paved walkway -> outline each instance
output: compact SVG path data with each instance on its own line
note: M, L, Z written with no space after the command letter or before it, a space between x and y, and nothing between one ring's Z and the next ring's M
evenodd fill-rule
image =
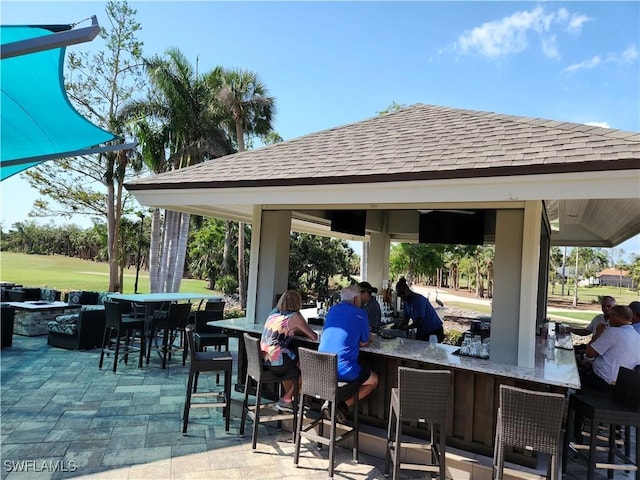
M238 434L239 418L233 419L230 433L225 433L223 418L217 409L192 409L187 436L181 435L181 420L188 368L174 358L166 370L161 370L159 358L155 357L149 367L138 369L136 360L119 364L117 374L112 373L110 359L105 362L104 370L98 370L98 350L80 352L48 347L45 337L14 337L13 347L2 349L0 360L1 387L0 391L2 479L94 478L99 479L238 479L281 479L326 478L327 450L317 451L313 446L303 449L299 468L293 467L291 433L261 426L258 448L252 453L250 434L241 439ZM335 479L370 480L383 478L383 459L363 454L358 465L350 461L351 451L338 447ZM585 479L583 466L571 461L571 480ZM201 387L212 387L216 376L201 375ZM633 478L619 471L615 479ZM401 478L425 478L404 473Z

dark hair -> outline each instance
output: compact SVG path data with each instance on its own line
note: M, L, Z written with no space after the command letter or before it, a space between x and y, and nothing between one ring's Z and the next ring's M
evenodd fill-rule
M410 290L407 282L405 278L401 277L396 284L396 292L406 292Z

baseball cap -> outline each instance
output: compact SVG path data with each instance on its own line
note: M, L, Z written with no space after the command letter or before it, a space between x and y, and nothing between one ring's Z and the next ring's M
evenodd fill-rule
M365 281L366 282L362 282L358 283L359 288L370 293L377 293L377 288L373 287L370 283Z

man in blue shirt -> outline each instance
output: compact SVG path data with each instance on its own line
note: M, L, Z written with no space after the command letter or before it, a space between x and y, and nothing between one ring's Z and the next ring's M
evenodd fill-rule
M346 423L346 414L350 406L354 403L356 393L359 400L370 394L378 384L378 376L368 368L361 366L358 362L360 347L365 346L371 341L371 336L366 311L360 308L360 287L353 285L341 290L341 302L331 307L328 312L325 320L319 347L320 352L338 354L338 380L342 382L348 382L347 392L355 392L337 405L337 418L339 422ZM322 408L324 415L328 415L328 401Z
M396 293L403 301L405 320L412 319L413 323L416 328L416 339L421 340L428 340L431 335L436 335L439 343L445 338L442 321L430 303L428 299L417 293L411 291L405 279L401 278L396 285Z

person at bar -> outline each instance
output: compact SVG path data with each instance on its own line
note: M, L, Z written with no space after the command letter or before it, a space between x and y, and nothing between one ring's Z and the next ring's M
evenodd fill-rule
M608 325L607 316L611 308L616 305L615 298L611 296L606 295L601 298L601 307L602 313L595 316L587 326L582 328L569 328L569 332L580 336L584 336L596 333L600 325Z
M440 343L445 337L442 321L430 303L428 299L410 289L404 276L396 283L396 293L403 301L404 320L405 324L411 319L416 330L416 340L429 340L430 335L435 335ZM407 326L401 324L396 328L403 328Z
M382 314L379 303L373 295L379 291L368 282L364 281L358 284L360 291L361 306L367 313L370 331L375 333L379 331L380 327Z
M601 390L610 390L617 378L619 367L625 367L631 369L640 364L640 337L635 331L632 325L632 312L630 308L625 306L614 306L609 310L608 315L609 326L603 329L601 334L587 346L586 351L579 366L579 373L582 385L591 387Z
M260 348L264 357L264 365L277 376L283 376L287 374L293 369L299 369L299 364L296 352L289 346L295 335L302 335L313 340L317 340L318 336L309 326L300 312L302 302L300 294L294 290L287 290L279 299L276 306L270 314L265 323L260 342ZM283 381L284 393L277 403L276 408L282 412L293 412L294 381Z
M360 287L356 284L342 289L340 296L341 301L329 309L325 321L318 350L321 352L338 354L338 381L349 383L348 389L355 393L337 405L337 418L340 423L346 423L348 410L353 404L357 394L359 400L365 398L374 390L378 383L378 376L367 367L359 364L358 359L360 348L369 344L372 339L366 312L361 307ZM329 419L329 405L327 401L322 407L323 414Z

